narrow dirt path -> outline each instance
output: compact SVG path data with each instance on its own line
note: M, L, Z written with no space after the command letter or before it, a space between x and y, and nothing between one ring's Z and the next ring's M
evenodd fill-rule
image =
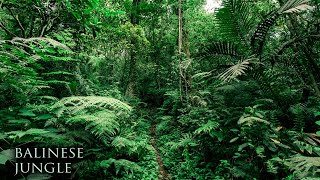
M168 173L164 167L161 157L161 156L156 146L156 138L155 134L156 128L156 123L154 123L156 122L152 123L152 125L150 129L150 134L151 138L150 142L153 147L154 147L156 154L156 160L160 168L159 169L159 175L158 180L170 180L171 178L170 174Z

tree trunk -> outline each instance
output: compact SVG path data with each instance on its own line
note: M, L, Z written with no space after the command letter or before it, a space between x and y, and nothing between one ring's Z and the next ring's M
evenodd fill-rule
M137 43L135 38L133 36L131 39L130 62L129 63L129 75L128 79L129 79L126 91L126 96L130 97L134 97L135 90L136 72L137 54L136 43ZM139 24L139 19L138 15L139 15L138 7L141 0L133 0L132 4L131 21L132 25L135 26Z
M179 71L180 75L179 80L180 96L180 100L182 101L187 100L188 92L190 91L191 87L191 79L187 71L188 68L191 62L190 55L191 57L190 52L188 44L188 39L187 32L185 26L185 22L183 12L184 14L183 7L183 0L178 0L178 45L179 67ZM186 61L184 61L184 60L184 55L186 59Z

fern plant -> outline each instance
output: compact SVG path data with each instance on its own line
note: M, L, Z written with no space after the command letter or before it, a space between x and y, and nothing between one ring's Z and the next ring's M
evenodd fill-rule
M54 112L57 118L63 121L67 124L71 125L78 124L80 125L85 124L84 129L97 136L106 143L107 137L114 136L119 130L120 126L119 117L127 117L132 109L129 105L118 100L113 98L94 96L74 96L72 97L67 97L62 99L51 106L52 112Z
M130 160L120 159L118 160L111 158L107 160L105 160L100 162L100 166L105 169L109 168L113 163L115 168L116 174L118 174L123 167L124 171L124 172L128 174L129 172L132 173L136 173L142 170L141 167L134 162L128 161Z
M300 179L303 178L319 178L320 176L320 157L310 157L298 155L294 156L296 157L292 157L285 160L284 164L290 168L290 170L292 170L295 176Z

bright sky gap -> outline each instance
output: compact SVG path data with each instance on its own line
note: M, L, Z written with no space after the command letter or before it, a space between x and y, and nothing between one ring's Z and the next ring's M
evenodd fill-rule
M212 13L218 8L221 7L221 2L223 1L219 0L206 0L206 5L205 3L204 8L207 12Z

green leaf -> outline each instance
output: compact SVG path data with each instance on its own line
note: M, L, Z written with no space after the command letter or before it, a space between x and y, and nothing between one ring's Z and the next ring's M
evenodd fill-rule
M30 128L32 129L30 129L26 131L12 131L5 133L9 135L14 135L13 138L16 136L20 138L26 135L38 135L43 134L51 132L43 129Z
M4 164L9 160L8 157L2 154L0 154L0 164Z
M20 124L30 124L31 123L30 120L26 119L11 119L13 120L8 120L8 123L15 124L13 125Z
M81 15L77 12L70 12L77 18L75 19L80 20L81 19Z
M46 180L51 178L52 176L48 174L45 174L36 173L28 175L26 179L31 180ZM19 179L19 180L23 180L26 178L21 178L23 179Z
M212 131L210 133L211 138L212 137L217 137L219 142L221 142L224 138L222 134L223 133Z
M47 120L53 117L51 114L43 114L39 116L35 119L40 120Z
M0 152L0 164L4 164L9 160L11 161L15 159L15 150L13 149L7 149Z
M306 145L306 148L305 148L309 154L312 154L313 149L311 145Z
M240 137L236 137L232 139L228 142L231 143L232 143L238 140L239 138Z
M246 147L249 146L249 143L244 143L240 145L239 144L238 151L240 151Z
M239 132L239 130L237 129L230 129L230 131L235 132Z
M206 134L206 133L208 134L219 127L220 124L217 122L216 122L209 120L208 122L197 129L196 129L194 133L197 134Z
M32 117L37 115L35 114L30 110L23 108L25 109L20 109L19 112L21 112L17 115L23 116Z
M318 112L314 112L314 116L316 117L320 115L320 111L316 111Z

